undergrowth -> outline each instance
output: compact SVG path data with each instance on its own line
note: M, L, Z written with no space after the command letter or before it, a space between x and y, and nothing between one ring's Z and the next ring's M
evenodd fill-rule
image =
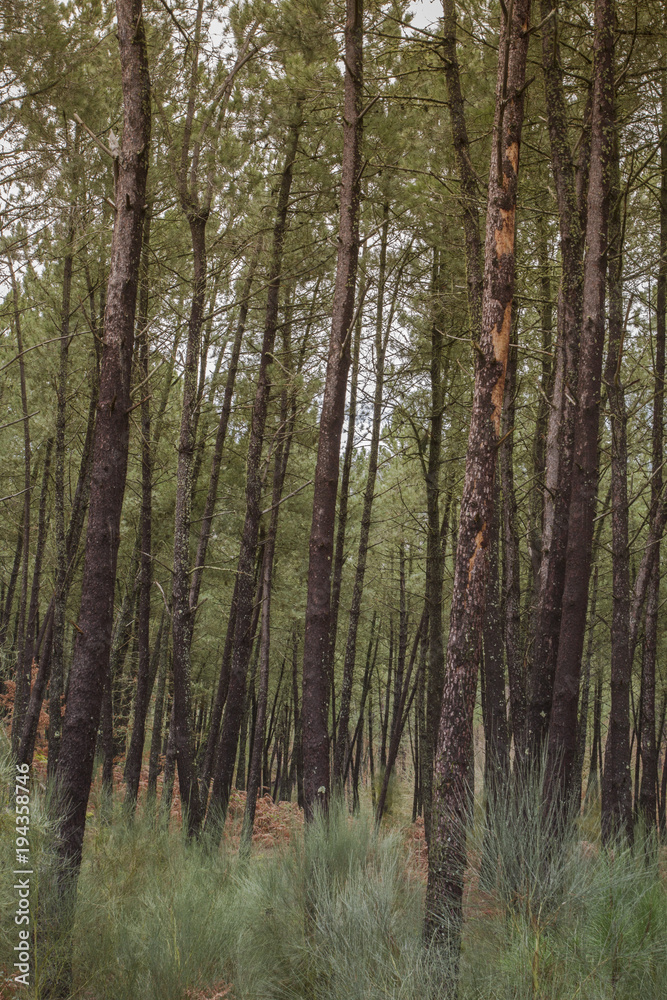
M296 828L289 842L243 859L227 845L216 854L185 841L179 829L167 829L143 810L128 824L119 808L108 824L92 816L87 831L74 935L74 997L84 1000L215 1000L406 1000L447 997L451 979L443 956L425 951L422 940L424 883L410 863L405 829L375 831L370 814L352 817L339 804L332 809L328 824L319 819L305 833ZM667 996L667 898L659 867L659 853L643 846L603 850L587 825L585 839L576 826L557 851L543 839L539 822L539 786L504 798L485 821L481 808L469 840L470 869L467 878L458 1000L658 1000ZM33 799L31 850L36 882L48 878L50 828L39 793ZM0 964L11 969L15 902L9 878L0 891ZM4 871L12 871L13 809L9 789L12 768L2 765L2 858ZM35 984L30 995L38 995L43 955L38 946Z

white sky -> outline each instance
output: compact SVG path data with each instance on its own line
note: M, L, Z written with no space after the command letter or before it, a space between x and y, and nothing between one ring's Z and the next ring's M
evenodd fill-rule
M442 4L441 0L414 0L409 6L410 12L414 14L414 19L412 23L416 28L426 28L442 17Z

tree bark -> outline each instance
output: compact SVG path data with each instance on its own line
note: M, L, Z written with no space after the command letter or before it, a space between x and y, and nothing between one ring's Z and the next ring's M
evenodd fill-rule
M31 450L30 431L21 321L18 297L18 290L11 258L9 263L13 296L13 306L15 333L17 341L24 444L24 488L23 541L21 588L19 593L17 659L15 695L12 719L11 744L13 755L17 753L30 690L31 664L27 662L25 654L30 545L31 493Z
M657 510L663 486L663 429L667 279L667 75L663 73L661 101L662 105L662 134L660 144L661 185L660 190L660 254L658 266L653 410L651 499L652 511ZM655 563L648 592L642 665L642 719L641 750L642 774L639 798L639 806L647 830L654 830L656 823L658 776L658 744L655 733L655 681L658 635L658 618L660 579L660 552L655 556Z
M468 813L473 714L477 682L487 571L487 550L493 511L493 492L511 326L514 283L514 244L516 201L528 35L530 0L513 0L503 18L500 41L495 114L488 199L481 336L475 348L477 354L473 406L466 458L466 475L461 506L441 717L434 771L433 809L426 906L425 933L428 938L449 944L455 963L459 952L465 860L465 827Z
M548 733L559 640L569 522L574 434L574 414L577 386L578 347L582 323L584 230L577 198L577 177L567 136L569 112L564 90L558 43L557 17L553 16L554 0L541 0L542 63L552 165L559 215L561 260L561 281L558 298L557 337L553 391L547 431L541 553L529 668L526 737L531 760L539 761Z
M136 808L144 746L146 721L154 678L151 674L150 663L150 629L152 570L152 468L150 400L147 396L141 399L142 473L141 541L138 619L137 627L138 649L138 671L134 710L134 721L125 766L126 795L125 806L132 814ZM149 356L150 344L148 318L149 312L149 262L152 207L149 199L144 225L140 283L138 327L139 353L139 376L142 384L147 384L149 373Z
M514 435L517 388L516 384L517 348L513 346L509 353L505 384L505 395L501 428L501 443L499 453L502 495L503 555L503 627L509 689L510 719L516 761L525 755L526 696L526 680L521 646L520 569L519 543L516 526L517 505L514 487Z
M499 477L497 473L494 491L492 518L488 534L488 577L486 587L483 633L483 667L482 671L485 695L483 717L485 736L485 774L488 781L487 793L489 802L502 787L509 771L509 739L505 693L505 679L503 659L503 625L499 589L499 561L500 535L498 522L501 509L499 483Z
M605 288L611 164L614 122L613 105L614 75L613 0L595 0L595 59L586 255L584 266L583 309L574 433L574 446L565 575L547 754L548 799L559 807L568 808L576 744L579 682L585 630L598 476L598 436L600 392L605 325Z
M610 171L612 176L609 262L608 267L609 302L609 333L605 377L611 422L611 473L613 598L611 640L611 704L608 725L602 788L602 806L601 821L603 841L608 842L621 835L631 841L633 827L629 737L629 695L632 663L628 646L630 599L630 577L627 472L627 415L621 369L624 333L622 271L622 202L618 153L618 138L616 134Z
M426 472L426 495L428 526L426 562L426 601L428 610L427 709L425 739L422 745L422 777L424 797L425 838L430 839L434 749L436 744L444 682L445 658L444 654L442 609L443 599L444 564L439 507L444 400L442 310L440 299L443 293L441 273L442 269L441 254L434 249L434 257L432 287L434 296L431 332L430 380L431 388L431 412L428 457ZM465 211L473 212L476 249L472 256L472 268L479 267L479 237L476 205L471 205ZM476 289L477 276L468 289ZM457 65L455 84L459 86ZM466 137L465 153L468 154ZM471 314L477 308L473 304Z
M108 669L119 531L128 457L130 391L135 313L151 130L150 86L141 0L116 0L124 106L124 124L115 191L116 212L106 306L99 403L94 446L90 499L77 638L69 679L67 704L56 777L59 799L69 807L60 817L57 853L61 876L61 903L63 920L71 919L81 857L96 738L105 679ZM68 994L72 968L68 961L59 971L51 993L57 997Z
M162 738L162 734L168 661L168 632L163 634L165 626L164 610L160 628L160 654L157 683L149 757L147 788L147 798L150 800L155 798L157 789L157 778L159 771L159 760Z
M356 418L359 360L363 317L362 307L365 295L365 277L363 273L359 292L352 358L352 367L350 383L350 400L348 418L346 443L342 467L338 514L332 577L331 596L331 614L329 662L332 701L332 709L334 717L333 740L335 745L337 737L335 721L335 687L334 666L337 638L343 565L345 561L345 543L348 515L350 474L354 452L354 441Z
M346 0L345 63L342 175L340 194L340 224L337 265L328 359L320 424L310 539L303 668L302 729L304 769L304 802L306 817L312 819L316 805L327 811L330 791L328 711L329 706L328 647L331 630L331 577L336 497L338 484L340 445L350 353L359 244L359 214L361 167L362 107L365 100L363 88L363 0Z

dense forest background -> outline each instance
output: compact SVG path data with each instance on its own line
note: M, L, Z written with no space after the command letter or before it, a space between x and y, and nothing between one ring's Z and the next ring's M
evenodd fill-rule
M15 761L30 764L75 806L61 812L59 857L79 871L90 788L102 781L104 816L180 802L191 838L221 838L233 788L245 792L242 842L250 844L257 799L294 800L312 821L338 792L381 817L400 794L412 823L423 817L429 849L426 937L458 953L469 788L491 811L494 802L529 782L544 763L538 806L554 844L562 842L573 805L599 808L604 843L666 833L667 767L663 453L667 232L667 30L663 5L651 0L501 4L444 0L443 10L404 2L287 0L283 3L161 0L69 3L17 0L2 4L0 287L0 671L3 720ZM60 878L58 928L68 930L68 888ZM71 971L66 967L51 995L69 995Z

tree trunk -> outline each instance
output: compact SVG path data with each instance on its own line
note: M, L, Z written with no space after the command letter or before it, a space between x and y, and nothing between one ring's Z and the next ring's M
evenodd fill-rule
M225 820L245 699L247 670L252 647L253 583L261 509L261 459L271 382L270 378L278 316L284 241L287 227L287 218L294 163L297 154L301 110L297 107L297 116L290 128L276 210L263 341L255 400L252 412L246 470L246 512L238 564L235 636L229 684L219 745L217 753L209 814L212 836L219 835Z
M482 671L485 695L483 717L485 736L485 775L488 780L487 793L489 802L502 787L509 772L509 740L505 694L505 682L503 658L503 626L499 590L499 548L500 544L498 519L500 511L499 478L497 473L494 491L492 518L488 534L488 577L486 588L483 634L483 667Z
M559 212L561 263L561 283L558 299L556 361L547 433L542 538L536 606L533 619L526 727L527 747L534 762L538 762L547 738L551 710L560 628L569 522L574 433L574 402L576 398L578 354L582 320L584 230L577 200L577 178L567 137L569 112L563 85L563 74L559 53L557 25L553 0L541 0L542 63L552 166Z
M236 620L236 612L238 589L238 574L235 579L226 632L220 669L211 718L200 774L200 784L202 799L205 803L208 799L210 781L218 743L222 715L228 691Z
M505 378L510 338L514 281L514 244L516 201L530 0L513 0L501 28L495 114L488 198L481 338L474 346L477 354L473 406L466 459L466 473L460 516L443 698L434 772L434 786L425 929L427 938L449 943L455 963L459 952L465 858L465 826L468 814L473 715L477 683L487 570L486 552L493 513L493 492Z
M598 584L598 566L596 563L594 573L590 608L584 678L579 714L576 757L575 758L573 785L573 795L576 803L581 803L582 776L588 725L591 664L592 660L594 631L596 622L596 611Z
M117 205L107 295L98 416L96 425L89 510L77 637L69 678L68 695L56 779L60 799L70 806L60 819L57 852L61 877L61 918L69 927L80 865L100 708L109 661L119 529L128 457L130 390L135 313L150 140L150 88L141 0L116 0L124 106L124 129L118 165L115 199ZM68 960L59 971L50 993L63 996L68 994L72 968Z
M161 626L160 656L153 719L153 724L149 757L147 788L147 799L154 799L157 791L157 779L159 771L159 759L161 747L168 660L168 649L169 643L168 634L162 634L165 613L163 610L163 618Z
M261 619L260 678L257 715L255 724L252 755L250 765L246 800L241 837L241 841L246 851L250 848L254 823L260 769L262 745L267 706L270 657L270 616L273 567L281 498L290 450L296 409L292 409L292 420L288 423L288 392L284 387L281 400L279 439L275 450L270 523L264 546ZM288 377L292 369L291 362L290 325L288 321L285 325L283 369Z
M599 776L602 769L601 764L601 727L602 705L602 677L600 669L596 678L594 698L593 738L589 768L589 773L584 803L587 807L598 793L600 781Z
M138 619L137 627L138 649L138 673L134 709L134 720L125 766L126 795L125 804L132 814L136 807L145 738L145 726L152 690L153 679L150 668L150 627L152 572L152 470L150 402L147 395L141 402L142 474L141 541ZM140 286L138 323L139 357L139 377L142 384L146 386L149 376L149 356L150 344L148 320L149 310L149 262L152 207L149 199L144 225Z
M192 473L198 413L197 380L206 285L206 224L208 215L191 211L188 215L193 250L194 286L188 329L188 337L184 375L178 458L176 504L175 511L172 610L173 643L172 660L174 690L173 733L182 803L187 816L188 834L198 835L202 819L191 725L192 708L191 703L190 654L194 622L193 610L190 606L190 533L192 486Z
M348 418L346 443L342 468L338 515L332 577L331 598L331 632L329 652L332 698L335 692L334 675L334 665L343 567L345 560L345 541L347 524L349 497L349 487L351 468L354 451L354 440L356 420L359 361L363 315L362 306L365 296L365 277L363 273L359 292L355 328L350 386L350 400ZM334 726L333 740L336 741L336 731Z
M383 322L383 306L385 286L387 241L389 224L389 206L386 201L383 208L383 221L381 236L376 317L375 354L375 383L371 439L368 457L368 469L363 503L355 578L349 617L349 623L344 662L341 702L334 753L333 778L340 787L349 736L349 721L359 622L360 618L371 524L372 509L377 473L384 389L384 369L386 348L392 317L390 315L385 334Z
M622 204L618 147L618 135L615 135L613 161L610 165L612 180L611 196L612 206L610 223L608 352L605 371L605 377L611 422L611 472L613 600L611 638L611 704L608 726L602 787L602 807L601 820L603 841L608 842L621 835L631 841L633 824L629 742L629 696L632 663L628 646L630 598L630 582L627 471L627 415L621 369L624 332L622 270Z
M655 683L660 576L660 556L657 552L648 593L642 666L642 732L641 747L642 775L639 799L640 810L647 830L654 830L656 822L658 771L658 745L655 735ZM660 142L661 179L660 198L660 254L658 268L657 294L652 446L652 511L657 510L662 490L664 384L665 368L665 334L667 279L667 76L663 73L662 84L662 134Z
M31 664L27 662L25 654L30 545L31 493L31 448L29 418L20 312L18 298L18 289L11 260L9 261L13 298L14 323L18 351L24 446L23 545L21 587L19 595L17 658L15 695L12 719L11 744L13 756L17 753L30 690Z
M579 681L585 629L598 475L598 436L600 393L605 326L605 290L611 161L613 153L614 112L613 107L614 73L613 0L595 0L595 60L586 257L584 267L583 309L574 433L574 452L564 587L547 754L548 800L564 808L568 808L576 744Z
M441 298L443 293L441 275L442 265L439 252L434 250L432 289L435 300L432 307L430 375L431 393L431 412L428 457L426 472L426 494L428 527L426 561L426 601L428 612L428 649L427 672L428 683L426 737L422 745L422 778L424 794L424 817L426 839L430 839L431 805L434 749L436 744L444 679L444 657L442 612L443 598L444 564L439 507L443 412L444 408L442 311ZM477 246L473 259L473 269L479 266L479 238L476 206L470 205L465 211L473 212ZM457 66L455 85L459 86ZM468 153L466 138L465 149Z
M515 423L517 351L515 347L510 349L507 367L499 454L502 497L503 553L503 627L508 679L511 729L514 742L515 760L523 758L525 752L526 694L526 680L521 648L520 571L519 543L516 526L517 508L514 486L514 429Z
M331 632L331 578L336 500L339 472L340 442L344 417L344 405L350 360L350 342L353 319L359 240L359 215L361 168L362 107L365 100L363 85L363 0L346 0L343 142L339 243L328 358L320 423L310 540L303 664L302 727L304 771L304 802L306 817L312 819L316 804L326 811L330 789L328 712L329 706L328 646Z

